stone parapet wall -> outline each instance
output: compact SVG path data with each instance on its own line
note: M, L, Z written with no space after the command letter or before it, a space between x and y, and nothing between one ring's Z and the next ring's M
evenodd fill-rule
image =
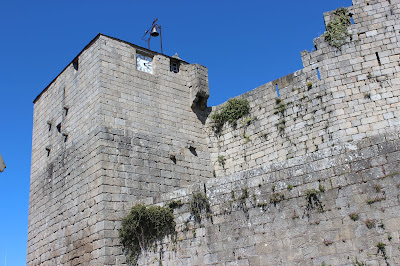
M350 141L355 141L384 132L386 128L398 126L400 121L399 97L400 91L400 49L398 39L400 35L400 9L398 3L381 0L358 3L348 9L352 14L355 23L349 26L350 36L340 50L329 45L322 36L314 40L316 50L312 52L301 52L304 68L280 79L270 82L238 97L248 99L251 107L250 115L239 122L236 130L227 124L219 135L212 130L213 122L210 115L207 121L211 157L218 177L251 168L266 162L278 162ZM223 167L217 159L223 157L226 162ZM213 114L221 109L223 105L213 108ZM279 89L280 95L279 99L275 88ZM333 12L328 12L326 18L330 16Z

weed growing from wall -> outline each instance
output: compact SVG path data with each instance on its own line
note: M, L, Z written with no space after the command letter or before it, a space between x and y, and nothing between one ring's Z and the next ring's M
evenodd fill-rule
M135 265L139 257L140 253L156 247L158 241L168 235L174 236L175 228L176 223L175 223L172 209L168 207L164 208L159 206L153 206L147 207L141 203L131 208L130 212L126 217L122 219L122 225L119 231L119 236L125 252L127 253L129 262Z
M370 198L366 200L366 202L368 205L372 205L371 204L385 200L386 200L386 197L382 196L384 197L380 197L378 196L374 198Z
M249 193L247 188L243 188L245 189L242 189L242 193L238 199L237 199L239 204L239 208L240 208L245 212L246 216L246 218L249 218L248 213L248 208L246 204L246 200L249 196Z
M216 133L220 133L224 124L227 122L232 126L235 127L237 126L237 120L249 114L250 110L250 106L247 99L238 99L235 98L228 100L227 104L222 108L220 112L214 113L211 117L214 123L213 128Z
M283 199L284 201L284 195L285 194L276 192L274 193L270 196L270 203L274 204L275 207L276 205L276 204L282 201Z
M319 191L315 189L310 189L306 191L306 196L307 202L306 213L309 218L310 215L312 210L315 209L321 212L323 212L323 206L321 201L320 198L321 191Z
M274 125L277 126L278 132L280 136L284 136L283 135L285 132L285 128L286 120L284 119L284 115L286 110L286 106L284 102L279 98L276 98L276 105L274 113L276 115L280 115L280 117L279 122Z
M367 219L365 222L366 225L368 229L371 229L375 227L376 223L376 222L375 220Z
M166 204L170 207L168 208L175 209L180 208L185 204L180 200L174 200L169 202Z
M308 81L306 84L306 85L309 91L311 89L313 85L311 81Z
M217 157L219 158L217 159L219 164L224 168L225 166L226 160L224 156L221 155Z
M347 9L343 7L335 10L333 13L334 18L328 23L326 27L327 31L324 35L325 41L327 41L330 45L339 49L340 50L342 45L345 43L346 39L349 35L347 28L351 23L350 15Z
M382 256L387 263L388 256L387 256L385 247L386 245L384 243L380 242L378 242L376 246L378 249L378 255L380 252ZM388 262L387 265L389 265Z
M349 213L350 220L351 218L354 222L355 221L359 220L359 214L357 213L352 213L350 215Z
M211 217L211 210L209 201L205 193L199 192L194 194L193 194L192 198L190 202L190 206L191 214L194 218L196 222L201 223L202 217L202 213L205 212L207 217L207 218Z
M356 256L355 259L354 265L357 266L367 266L367 264L365 262L361 261L360 262Z

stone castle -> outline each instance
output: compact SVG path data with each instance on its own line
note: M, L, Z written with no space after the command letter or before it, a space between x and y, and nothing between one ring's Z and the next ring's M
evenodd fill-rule
M34 101L34 114L27 259L27 265L128 265L119 237L121 221L136 203L164 206L172 201L183 203L173 211L176 223L176 240L163 239L156 248L140 254L138 265L400 265L400 26L400 0L353 0L353 5L346 10L350 23L339 35L339 45L330 42L326 34L314 40L315 51L301 53L304 68L280 79L275 80L237 97L249 101L250 113L238 121L235 128L226 122L217 133L212 115L221 111L227 103L211 108L206 106L209 94L207 69L201 65L188 63L178 58L166 56L118 39L99 34L82 51L43 91ZM189 202L195 192L204 192L210 204L210 213L199 223L194 221ZM339 13L327 12L324 17L327 28L333 25Z

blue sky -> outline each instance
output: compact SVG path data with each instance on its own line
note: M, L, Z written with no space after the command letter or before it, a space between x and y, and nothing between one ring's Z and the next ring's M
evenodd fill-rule
M209 105L217 105L233 97L302 68L300 51L313 49L312 40L325 32L322 13L343 6L351 6L351 0L338 0L332 1L310 0L264 1L266 0L230 1L221 0L185 1L158 1L106 0L32 1L0 0L0 151L8 167L0 176L0 265L25 265L27 236L33 100L91 40L100 32L142 46L147 46L141 39L144 32L157 16L162 27L164 53L172 56L177 52L182 59L191 63L198 63L208 67L210 90ZM158 40L152 42L152 50L160 51Z

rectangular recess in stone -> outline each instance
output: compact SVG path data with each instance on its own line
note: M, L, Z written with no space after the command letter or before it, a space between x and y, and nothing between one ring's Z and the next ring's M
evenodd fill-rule
M51 131L52 125L52 124L49 120L47 123L48 127L48 131Z
M47 152L47 157L49 157L51 150L51 148L50 147L46 147L45 149Z
M56 127L58 132L61 133L61 123L59 123Z
M180 65L178 61L171 60L170 63L170 71L176 73L180 72L179 71L179 67Z
M64 108L64 116L67 116L68 114L68 112L69 108L65 106L64 106L63 110Z
M279 99L280 95L278 84L275 84L276 92L277 92L277 96Z
M79 66L79 62L77 61L79 61L77 57L76 59L74 59L72 63L73 63L74 70L77 71L78 71Z
M64 133L62 134L64 138L64 143L67 141L68 135Z
M380 59L378 52L374 53L376 54L376 56L379 66L381 66L382 65Z

